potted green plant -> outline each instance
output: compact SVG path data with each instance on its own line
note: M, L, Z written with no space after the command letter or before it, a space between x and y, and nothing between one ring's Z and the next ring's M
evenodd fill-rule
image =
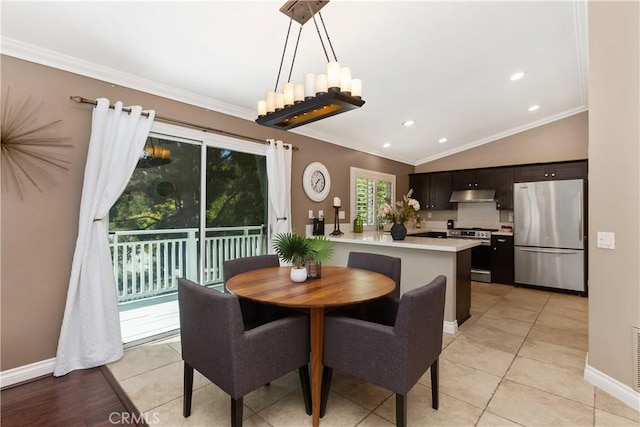
M291 280L295 282L304 282L307 278L307 271L305 265L306 261L313 257L313 253L311 244L311 240L301 235L294 233L278 233L273 240L273 248L275 252L283 261L292 263L291 276Z
M324 235L319 235L309 239L312 252L312 256L307 261L307 274L309 278L317 278L321 277L321 264L327 261L332 257L334 249L331 241Z
M326 236L317 236L310 238L294 233L280 233L275 236L273 242L273 248L275 252L283 261L292 263L291 277L292 281L299 282L303 282L309 277L315 278L320 277L320 264L329 260L333 254L333 249L332 242L327 239Z

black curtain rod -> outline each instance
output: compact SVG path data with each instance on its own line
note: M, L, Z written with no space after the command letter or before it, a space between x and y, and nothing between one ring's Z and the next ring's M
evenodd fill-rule
M247 136L237 134L201 125L179 120L156 115L154 120L156 120L172 124L177 124L201 130L207 132L215 133L221 135L234 137L263 144L270 145L270 142ZM78 96L70 96L70 100L78 103L89 104L95 106L97 105L97 101ZM128 113L132 112L130 108L123 107L122 110ZM148 113L143 111L142 115L148 118ZM291 144L291 148L295 151L299 149ZM108 106L112 109L116 107L113 104ZM288 149L288 144L284 147Z

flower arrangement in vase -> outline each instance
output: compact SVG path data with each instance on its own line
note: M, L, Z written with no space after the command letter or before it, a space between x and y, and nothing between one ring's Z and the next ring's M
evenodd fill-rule
M408 193L404 195L402 200L398 201L392 206L387 203L382 204L378 209L378 215L384 220L393 224L391 228L391 235L394 240L404 240L407 231L405 223L416 216L418 211L420 210L420 205L418 201L412 198L413 189L410 189Z

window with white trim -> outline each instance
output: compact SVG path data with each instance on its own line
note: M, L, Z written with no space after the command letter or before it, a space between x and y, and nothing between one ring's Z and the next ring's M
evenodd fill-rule
M350 168L350 217L353 221L358 215L363 221L364 230L376 230L380 225L380 219L377 214L378 207L383 203L387 203L391 204L395 199L396 177L395 175L353 167Z

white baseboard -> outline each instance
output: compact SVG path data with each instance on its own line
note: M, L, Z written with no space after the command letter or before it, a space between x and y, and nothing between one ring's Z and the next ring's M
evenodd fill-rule
M635 391L630 387L608 376L587 364L585 366L584 375L584 379L591 384L631 407L640 412L640 393Z
M0 372L0 387L4 388L5 387L53 373L55 365L55 358L48 359L27 365Z
M455 321L444 321L443 324L443 332L449 334L455 334L458 330L458 325L457 320L453 320Z

